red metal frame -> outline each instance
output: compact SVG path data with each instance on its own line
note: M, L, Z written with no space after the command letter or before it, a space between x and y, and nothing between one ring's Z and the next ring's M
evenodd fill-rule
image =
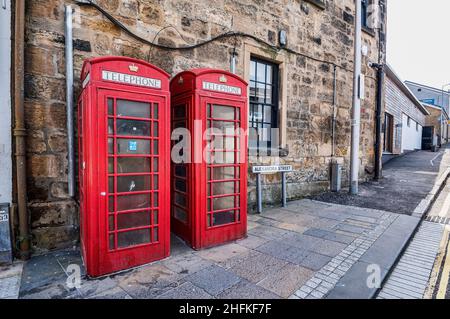
M170 219L169 215L170 191L169 179L170 171L168 165L160 165L170 159L170 113L169 74L143 61L124 57L107 57L88 60L84 62L81 78L84 86L79 99L78 119L79 131L79 181L81 242L82 252L88 275L95 277L151 262L168 256L170 247ZM110 81L101 79L103 70L124 74L160 80L160 87L147 87ZM130 111L141 107L149 116L117 114L118 103L123 101L136 103L123 110ZM130 207L138 204L137 195L142 196L141 201L146 207ZM125 135L117 130L124 127L132 130ZM137 160L143 161L130 167L125 164ZM125 209L118 206L118 201L129 206ZM116 126L119 121L122 126ZM141 146L145 152L140 151Z
M247 83L235 75L225 71L206 69L198 69L180 73L171 80L172 117L172 129L182 126L188 128L191 135L192 154L190 154L190 163L184 164L178 164L172 163L172 181L171 188L173 199L171 217L172 231L186 241L195 249L200 249L220 244L245 237L247 233L247 133L239 137L234 134L211 133L216 136L233 140L234 150L228 150L234 160L229 163L210 164L202 157L202 161L196 163L194 158L201 154L220 154L223 149L216 148L208 149L209 141L203 139L204 130L216 123L229 125L247 132L248 126L248 112ZM240 94L230 93L203 89L203 81L217 84L240 88ZM234 118L223 118L213 117L213 111L215 107L224 107L229 111L234 110ZM232 172L230 176L213 177L220 169ZM185 223L175 216L181 211L185 211L181 216L186 215ZM178 109L185 107L184 117L177 117ZM176 198L179 194L184 199L185 205L179 205ZM195 122L201 122L201 132L195 132ZM177 176L177 170L186 171L185 177ZM177 188L177 184L186 186L186 190L182 192ZM233 186L230 190L226 191L228 184ZM195 145L201 145L201 149L195 149Z

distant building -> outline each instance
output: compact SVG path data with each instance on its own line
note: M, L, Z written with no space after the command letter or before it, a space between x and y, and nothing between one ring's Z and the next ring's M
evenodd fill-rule
M422 148L422 132L423 128L426 124L426 117L430 114L427 110L400 78L397 75L389 65L386 65L385 90L385 101L386 105L384 127L384 151L383 160L388 159L393 156L401 154L405 152L417 150Z
M449 116L447 112L439 106L423 103L423 104L429 112L430 114L426 119L426 124L423 135L424 143L423 148L428 150L431 146L435 146L439 147L443 144L447 144L449 141Z
M450 99L450 92L443 91L442 89L435 88L428 86L416 83L409 81L405 81L405 83L414 94L418 100L429 105L437 106L445 109L445 110L449 115Z

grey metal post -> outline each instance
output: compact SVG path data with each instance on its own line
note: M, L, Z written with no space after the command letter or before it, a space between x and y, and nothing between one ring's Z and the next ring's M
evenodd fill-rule
M65 49L66 83L66 104L67 132L68 154L68 190L69 196L73 197L75 193L74 161L74 140L73 117L73 41L73 36L72 32L73 26L73 13L71 5L67 5L65 8Z
M261 214L262 212L262 196L261 179L261 174L257 173L259 174L256 174L256 182L257 200L257 213Z
M354 73L353 96L352 121L351 142L350 181L351 179L350 193L354 195L358 194L359 164L360 131L360 115L362 92L361 74L362 64L362 47L361 49L362 39L361 35L362 31L362 23L361 19L362 15L362 8L360 0L355 0L356 9L355 22L354 56Z
M286 197L287 197L286 178L286 173L284 172L280 173L282 174L282 207L287 207L287 201Z

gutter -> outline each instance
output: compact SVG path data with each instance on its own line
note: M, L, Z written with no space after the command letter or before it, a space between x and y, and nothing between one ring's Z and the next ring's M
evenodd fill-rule
M17 240L21 260L30 258L29 218L27 208L27 189L26 166L26 131L24 117L24 45L25 23L25 0L16 0L14 8L14 30L13 51L14 71L13 75L14 97L14 124L13 135L15 147L15 166L16 190L15 190L17 205L19 226Z

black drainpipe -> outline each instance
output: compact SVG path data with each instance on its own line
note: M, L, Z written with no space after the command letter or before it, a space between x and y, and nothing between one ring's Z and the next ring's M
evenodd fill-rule
M382 116L383 106L382 108L383 97L384 71L384 66L381 64L377 64L373 63L371 66L377 70L377 86L376 109L376 127L375 150L375 166L374 175L375 173L374 179L377 181L382 178L382 152L381 148L382 144L381 138L382 132Z

